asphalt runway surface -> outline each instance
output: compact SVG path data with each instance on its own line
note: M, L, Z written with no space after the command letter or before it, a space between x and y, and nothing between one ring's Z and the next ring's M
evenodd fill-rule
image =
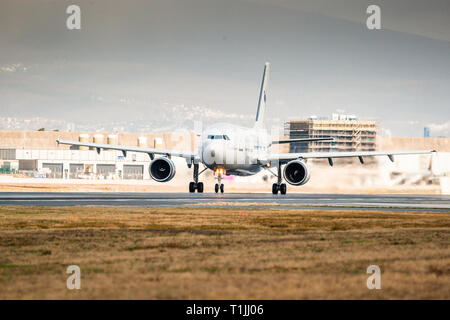
M315 208L328 209L341 209L370 210L389 209L389 211L427 211L450 212L450 196L446 195L388 195L336 194L311 194L295 193L284 195L273 195L269 193L228 193L223 194L205 193L201 194L177 193L93 193L75 192L71 193L31 192L2 192L0 196L0 205L31 206L109 206L114 207L118 206L131 207L164 207L203 206L245 208L266 208L307 209Z

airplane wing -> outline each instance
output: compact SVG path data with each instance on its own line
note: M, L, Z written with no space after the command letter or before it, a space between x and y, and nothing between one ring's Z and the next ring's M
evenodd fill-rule
M82 146L95 148L99 154L101 149L119 150L126 156L126 151L134 152L138 152L145 153L149 154L150 158L153 159L155 154L160 154L170 156L175 156L193 160L197 155L197 153L188 151L167 150L163 149L147 148L128 146L113 145L107 144L88 143L73 141L61 140L57 139L56 141L58 144L62 144L78 146Z
M413 150L411 151L366 151L344 152L321 152L299 153L287 153L273 154L269 155L268 160L271 162L278 162L278 161L282 164L289 162L289 161L301 158L302 159L315 159L328 158L330 165L333 165L332 159L337 158L358 157L363 164L363 157L372 156L388 156L391 161L394 161L394 155L426 154L430 154L437 151L433 150Z
M281 144L295 142L303 142L322 141L331 141L336 139L332 137L322 137L320 138L304 138L292 139L280 140L276 140L272 141L272 144Z

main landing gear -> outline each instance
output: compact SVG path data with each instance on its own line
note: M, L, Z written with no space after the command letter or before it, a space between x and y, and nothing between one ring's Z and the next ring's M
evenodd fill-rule
M280 194L285 195L286 193L286 184L284 183L279 184L275 183L272 186L272 192L275 196L280 190Z
M278 194L278 190L280 193L280 194L285 195L287 190L286 185L285 183L282 183L281 169L281 165L278 165L278 172L277 177L278 181L272 185L272 192L274 195Z
M222 174L220 170L222 170L223 169L218 169L217 174L218 174L217 179L218 177L218 183L215 184L215 193L218 193L220 188L220 192L223 193L224 193L224 184L221 183L222 175Z
M203 193L204 187L203 182L198 182L199 170L199 164L194 164L193 177L194 181L189 183L189 191L190 193L194 193L197 190L198 193Z

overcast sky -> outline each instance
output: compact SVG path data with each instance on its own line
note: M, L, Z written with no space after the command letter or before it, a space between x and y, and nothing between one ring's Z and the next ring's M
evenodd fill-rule
M355 114L362 118L380 120L383 128L398 136L422 136L424 126L431 126L432 135L450 135L450 0L419 1L411 0L372 1L350 0L319 0L309 1L287 0L207 0L107 1L1 0L0 5L0 116L37 116L78 121L88 118L102 120L133 120L157 116L157 111L168 104L199 105L229 113L254 114L264 62L269 61L272 66L268 92L268 116L285 119L306 117L310 115L327 116L336 111ZM81 8L81 30L66 30L66 7L77 3ZM368 4L380 5L382 30L368 30L366 26Z

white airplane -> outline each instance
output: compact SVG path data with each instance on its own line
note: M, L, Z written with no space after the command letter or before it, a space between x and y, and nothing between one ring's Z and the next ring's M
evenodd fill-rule
M122 150L124 156L129 152L140 152L149 154L151 161L149 168L150 175L155 181L162 182L170 181L174 177L176 169L171 157L181 157L185 159L189 168L193 167L193 181L189 183L189 192L203 192L204 188L203 182L199 182L199 175L208 169L213 170L219 182L215 184L215 192L224 192L224 186L221 181L224 175L230 175L249 176L257 173L264 169L268 170L277 177L278 181L272 185L272 194L286 194L286 184L282 183L283 177L290 184L296 186L304 185L309 181L311 172L306 160L311 159L327 158L332 167L334 158L358 157L361 163L365 162L362 157L387 155L390 160L394 161L393 155L420 154L430 154L435 150L401 151L376 151L297 153L271 153L271 147L275 144L297 142L304 142L326 140L334 140L331 137L295 139L273 141L264 124L266 107L266 94L270 65L266 62L264 70L256 116L256 122L252 128L247 128L225 123L215 124L205 130L202 135L202 139L197 152L170 150L103 144L66 141L57 139L57 143L76 146L83 146L95 148L99 154L102 149ZM204 164L204 169L199 173L199 164ZM271 166L277 169L277 175L270 170ZM162 155L156 159L155 155ZM282 165L284 168L282 177Z

